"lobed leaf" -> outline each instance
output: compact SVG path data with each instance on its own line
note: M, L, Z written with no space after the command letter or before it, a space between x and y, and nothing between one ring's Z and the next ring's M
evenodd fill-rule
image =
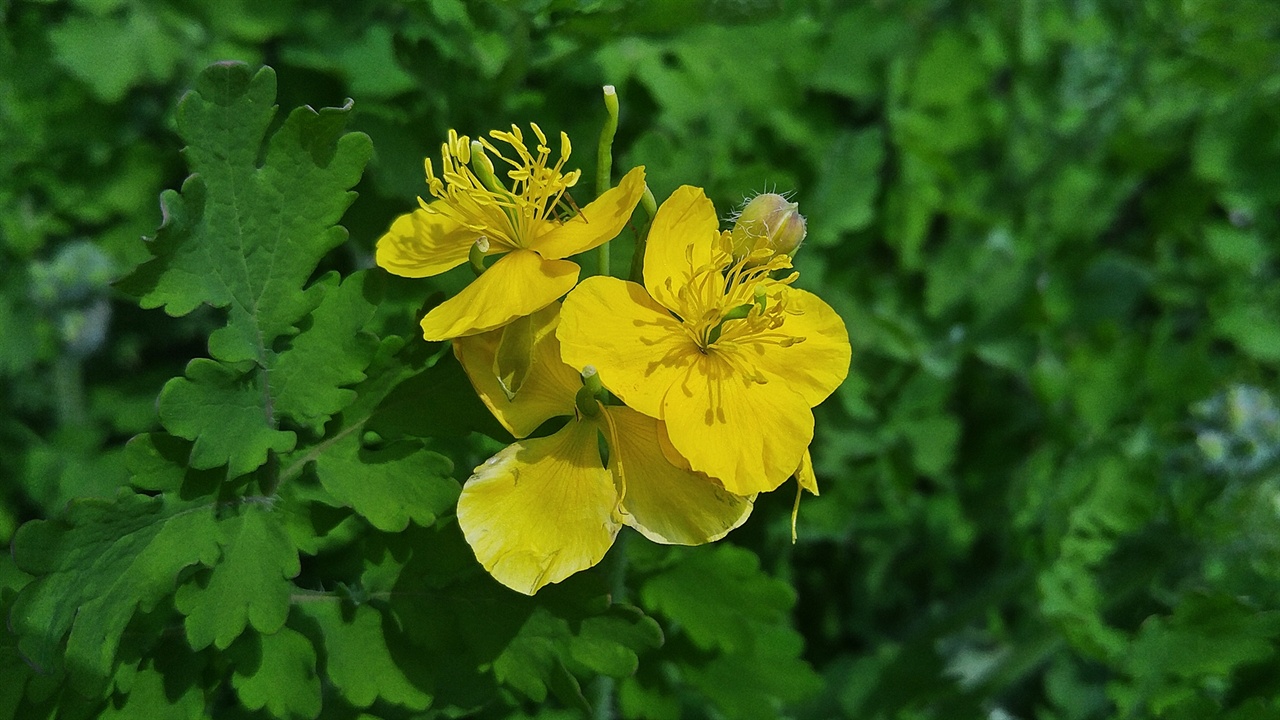
M642 604L667 618L676 632L684 634L702 652L679 658L681 669L678 683L695 688L715 705L721 715L734 720L765 720L779 716L779 704L799 702L821 689L824 683L803 658L804 638L791 627L790 617L795 595L789 584L762 573L757 557L750 551L727 545L681 552L677 562L645 581L641 589ZM672 678L638 678L625 684L627 702L633 706L651 704L655 679L660 686L670 683ZM660 701L656 706L660 712L664 706Z
M21 527L13 539L13 552L19 568L36 576L17 596L8 619L25 657L43 672L64 664L74 686L89 695L99 694L113 671L121 636L137 610L147 611L173 592L179 571L196 563L212 564L218 555L217 530L212 504L179 502L168 498L151 498L125 492L113 500L83 499L72 503L63 519L30 522ZM58 649L65 637L67 641L65 652Z
M639 666L638 653L662 645L663 635L657 623L634 607L615 604L603 614L587 617L574 626L567 619L543 607L537 607L493 664L493 671L498 680L538 702L544 701L551 690L561 701L589 710L575 674L597 673L617 678L632 675Z
M175 599L177 609L186 616L185 624L188 641L193 649L200 650L212 644L219 649L226 649L249 626L264 634L276 633L282 628L288 615L293 586L289 581L301 570L298 554L286 533L276 512L265 504L245 504L241 513L218 520L217 528L222 554L205 584L188 583L178 589Z
M787 627L770 626L758 630L753 647L744 652L727 653L715 657L704 665L686 667L686 681L699 689L718 707L725 717L737 720L770 720L779 716L777 705L781 703L795 703L805 699L823 687L822 678L801 658L804 642L801 636Z
M455 506L461 487L451 475L454 466L447 458L410 441L398 441L377 449L364 448L357 433L349 433L315 457L315 473L321 484L336 501L365 517L377 529L388 532L404 531L410 521L426 527Z
M438 709L454 706L464 708L488 701L503 685L533 701L542 702L550 695L580 710L587 706L580 681L599 675L625 677L638 669L640 654L660 645L664 639L658 624L635 607L612 603L596 579L587 572L541 590L536 598L528 598L498 584L479 567L456 524L439 523L431 528L397 535L393 545L370 556L363 582L370 593L389 594L390 615L403 630L403 637L420 656Z
M143 717L149 720L200 720L206 714L206 701L203 693L199 687L193 686L183 687L180 693L172 693L167 686L166 674L153 666L140 668L133 680L128 692L119 702L109 702L96 719L101 720L135 720Z
M390 652L384 632L384 619L379 611L367 605L356 606L350 614L334 599L323 598L298 605L299 612L314 622L319 634L319 644L323 649L323 672L351 704L359 708L368 708L377 700L415 710L425 710L431 703L432 697L407 677L400 665Z
M337 273L328 273L310 288L322 294L322 300L305 321L302 330L272 364L269 380L274 412L318 432L322 431L324 423L354 400L357 393L348 387L366 379L365 371L378 348L378 340L362 329L373 316L380 291L381 275L361 271L343 280L339 286Z
M251 711L265 709L275 718L300 718L312 720L319 715L322 705L321 683L316 671L316 652L310 641L303 635L285 626L273 634L252 636L251 646L242 641L232 648L232 656L235 661L231 684L242 704Z
M275 113L275 73L268 67L253 73L241 63L220 63L205 70L178 108L177 125L192 173L179 193L168 191L161 196L165 220L149 248L152 258L119 283L122 288L139 296L143 308L162 307L171 315L185 315L203 304L227 309L227 323L211 335L208 348L214 360L196 360L163 390L159 406L162 423L171 434L194 442L189 463L199 470L226 465L231 476L243 475L263 465L271 454L293 449L297 436L278 427L283 418L316 431L355 396L346 386L360 382L378 344L361 329L373 315L378 287L362 273L340 284L333 274L303 289L323 256L346 239L346 231L337 223L356 195L351 192L372 152L368 136L342 132L352 107L295 110L268 136ZM281 350L277 346L285 337L293 340Z
M131 438L125 448L125 461L130 473L130 483L138 489L158 492L177 491L181 486L186 474L185 464L190 455L191 442L163 433L145 433Z
M226 465L230 478L246 474L266 463L269 451L280 453L291 451L296 443L296 432L277 430L270 406L264 373L241 374L231 367L212 360L197 358L188 364L185 376L167 382L160 395L159 412L162 423L173 435L193 441L190 458L191 468L208 469Z
M758 627L785 623L795 599L794 590L785 582L771 578L760 571L758 558L750 551L728 545L697 549L685 555L681 562L646 581L641 590L643 605L659 612L678 624L696 645L705 649L733 652L752 647Z
M0 720L14 720L27 688L27 682L33 673L30 666L24 662L17 645L17 637L8 632L1 632L0 637L0 677L5 678L0 684ZM19 588L30 581L30 577L18 570L10 556L4 555L0 557L0 616L9 617L9 612Z
M323 256L346 239L346 231L336 224L355 196L351 191L373 151L368 137L358 133L341 134L352 105L316 111L308 107L295 109L268 141L266 134L275 113L275 71L265 67L253 74L243 63L219 63L205 70L178 107L177 126L192 173L180 194L167 191L161 199L166 219L150 249L154 257L122 282L122 287L139 295L143 308L163 307L170 315L185 315L201 304L229 308L228 324L211 338L210 349L216 358L231 363L250 359L264 366L274 339L292 333L293 326L312 309L312 298L299 292ZM265 140L265 158L259 164Z
M367 380L355 388L357 399L342 411L327 438L317 444L299 450L283 458L282 480L289 481L307 472L314 473L323 491L316 491L314 499L331 506L350 507L381 531L400 532L412 521L424 526L434 523L437 517L453 507L461 488L451 476L453 465L448 458L425 449L420 438L406 437L382 423L387 398L408 398L422 377L438 377L438 373L429 365L439 358L420 356L423 346L404 352L397 338L387 338L379 348ZM366 447L361 435L373 426L392 440L381 446ZM417 397L416 415L438 416L442 413L423 413L421 408L438 406L427 397Z

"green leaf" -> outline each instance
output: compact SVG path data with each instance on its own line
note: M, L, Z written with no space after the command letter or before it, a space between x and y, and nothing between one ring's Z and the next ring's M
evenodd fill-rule
M1272 303L1253 301L1241 298L1237 303L1229 306L1216 319L1215 324L1219 334L1233 341L1243 352L1252 357L1265 362L1280 362L1280 315L1276 312Z
M694 549L677 554L679 561L644 582L641 589L642 604L664 616L696 646L712 654L683 661L681 671L683 681L701 690L727 718L752 720L778 717L776 703L800 701L823 687L821 679L802 658L804 638L789 625L795 595L790 586L761 572L757 557L747 550L727 545Z
M376 449L364 448L357 431L345 434L314 456L314 471L321 484L339 505L350 507L369 521L374 527L387 532L403 531L411 520L424 527L434 523L437 517L453 509L462 488L451 476L453 465L448 458L427 450L415 441L397 441Z
M586 617L575 628L566 617L555 614L544 607L537 607L505 649L493 662L493 671L499 681L518 690L535 702L544 702L550 689L562 702L588 707L575 674L602 674L617 678L631 676L639 666L638 653L661 645L663 637L658 624L634 607L615 604L603 614Z
M150 249L154 257L122 282L122 287L138 295L143 308L163 307L170 315L183 316L202 304L228 309L228 324L211 337L210 350L215 358L228 362L252 360L265 368L274 340L293 333L293 326L313 308L315 298L300 292L322 256L346 239L346 231L336 224L355 196L348 190L356 184L372 152L370 138L360 133L341 134L351 107L321 109L297 108L266 142L265 157L259 162L266 133L275 114L275 72L265 67L255 73L240 63L219 63L203 71L177 110L177 125L193 175L184 183L182 195L168 190L162 197L165 220Z
M242 704L251 711L265 709L276 718L301 718L312 720L319 715L322 705L321 683L316 671L316 652L310 641L303 635L285 626L271 635L250 635L234 645L231 651L235 669L230 682Z
M814 244L828 246L838 243L842 233L860 230L871 224L875 218L876 204L879 192L881 168L885 160L884 133L879 127L856 132L844 131L831 142L820 171L819 180L812 194L801 202L801 209L810 215Z
M415 88L418 82L401 67L396 58L392 29L382 25L371 25L357 38L325 34L315 38L316 43L310 43L283 55L291 64L331 72L348 80L351 93L357 97L390 97Z
M28 680L32 675L32 668L24 661L17 644L18 637L9 632L0 632L0 677L5 678L0 684L0 720L15 720L17 711L25 694ZM18 570L11 555L0 555L0 617L8 618L18 590L32 579L26 574Z
M314 621L322 649L323 671L328 680L341 691L348 702L359 708L369 708L377 699L420 712L431 704L431 697L406 676L399 661L391 655L384 631L384 621L381 613L368 605L360 605L348 613L335 598L318 598L314 601L299 603L298 612Z
M241 513L218 520L218 530L222 556L203 585L189 583L178 590L175 599L177 609L186 616L185 624L188 641L193 649L200 650L212 645L224 650L250 625L259 632L268 635L282 629L288 614L293 586L289 581L300 572L299 558L276 513L266 504L255 502L244 505Z
M232 477L248 473L266 462L269 452L288 452L297 440L293 433L277 429L281 416L316 430L355 396L342 386L360 382L377 342L360 330L372 315L377 293L362 274L340 285L332 275L302 290L322 256L346 239L346 231L336 224L355 195L348 190L358 181L372 150L367 136L341 132L351 108L296 109L268 140L267 133L275 112L275 73L266 67L253 75L245 65L224 62L205 70L179 106L177 124L193 174L184 184L182 193L167 192L161 197L165 220L149 250L154 257L121 282L121 287L140 296L142 307L163 307L171 315L184 315L203 304L228 309L228 323L210 337L209 350L215 359L234 366L196 359L188 368L186 377L170 381L160 399L160 416L167 430L194 443L189 463L200 470L226 464ZM299 333L288 348L277 352L276 341Z
M37 667L47 672L64 663L74 686L90 696L99 693L112 673L121 636L136 611L150 609L173 592L177 576L182 569L197 563L212 564L218 552L216 527L211 503L196 504L123 493L113 500L83 499L72 503L63 519L34 521L19 528L12 545L19 568L37 577L18 594L9 620L19 638L19 650ZM67 643L65 653L58 652L64 637Z
M656 621L645 615L638 607L622 604L613 604L606 613L585 619L570 645L571 658L578 664L593 672L617 678L633 675L639 668L639 653L660 647L664 640L661 628Z
M176 492L181 486L186 474L185 464L190 455L191 442L163 433L145 433L130 439L125 448L125 461L131 475L131 483L139 489L160 492Z
M749 551L728 544L690 550L679 563L646 581L641 590L643 604L674 621L698 647L733 652L749 648L754 642L757 627L785 623L795 599L794 591L787 583L771 578L760 571L758 557Z
M199 497L216 495L226 476L225 469L197 470L188 467L192 446L190 441L161 432L137 435L125 445L124 460L131 476L130 481L135 488L149 491L174 493L182 499L193 499Z
M195 469L207 469L228 465L228 477L236 477L252 471L266 463L269 451L280 453L291 451L297 441L295 432L276 430L274 418L266 408L270 407L262 373L241 374L232 368L212 360L198 358L187 364L186 377L170 380L159 395L160 420L173 435L193 441L189 464Z
M324 491L306 489L304 494L327 505L352 508L381 531L402 532L411 520L425 527L453 507L461 488L451 476L453 465L448 458L427 450L419 438L402 436L393 424L379 424L388 396L404 401L405 418L410 417L409 404L416 401L414 416L431 416L444 427L457 409L431 401L432 391L446 388L445 382L419 383L423 377L439 379L437 371L422 366L437 359L421 355L428 348L421 342L406 350L395 337L385 340L372 363L368 379L355 388L357 399L343 410L326 439L283 458L282 483L313 472ZM366 447L362 437L366 430L374 430L390 441ZM450 407L451 413L423 412L423 408ZM428 395L414 397L416 389L424 389ZM470 391L466 379L460 377L464 390ZM448 391L461 394L456 386ZM471 400L479 405L472 391Z
M146 81L164 81L169 79L184 54L184 39L145 6L135 6L122 17L90 17L74 14L50 30L49 38L56 61L85 83L99 99L112 103L120 101L131 87Z
M929 49L919 58L911 89L913 98L919 104L929 106L956 106L966 104L971 96L982 89L987 77L973 39L947 28L932 36Z
M638 677L623 679L618 689L618 700L619 708L625 718L640 718L644 720L681 720L681 703L679 698L666 687L651 687Z
M128 693L120 702L109 702L97 718L101 720L136 720L143 717L149 720L199 720L206 717L206 702L204 694L198 686L193 685L182 688L182 692L174 694L166 686L166 675L152 666L141 668L134 677Z
M1186 597L1169 618L1152 617L1145 622L1129 651L1127 663L1136 675L1161 674L1190 678L1228 675L1239 665L1261 663L1276 653L1276 638L1280 636L1280 611L1274 610L1260 612L1233 598L1220 595L1209 596L1193 594Z
M886 14L868 6L853 6L837 17L827 29L830 40L811 73L801 79L814 88L843 95L863 101L872 101L882 90L885 75L880 65L887 59L901 54L910 41L907 22L896 14ZM847 42L850 37L857 37L858 42Z
M1226 268L1248 275L1255 275L1267 264L1274 252L1269 245L1256 230L1247 230L1234 227L1225 223L1214 223L1204 229L1205 245L1211 257Z
M1209 701L1196 688L1209 688L1225 679L1244 674L1246 666L1268 674L1275 665L1276 640L1280 633L1280 610L1261 611L1225 594L1217 593L1212 595L1188 594L1168 617L1148 617L1120 660L1125 673L1132 677L1131 684L1113 683L1108 692L1124 715L1135 717L1202 717L1222 714L1221 698ZM1250 693L1246 690L1239 696L1242 700Z
M321 302L302 324L301 331L273 364L270 374L270 387L275 412L317 432L322 431L325 422L355 399L355 391L346 387L365 380L365 371L378 348L378 339L362 329L372 317L381 294L381 274L361 272L346 278L339 287L337 273L329 273L314 284L310 290L324 292Z
M933 476L941 474L952 462L961 432L959 422L949 415L937 415L903 421L902 431L912 446L916 466L924 475Z
M388 438L408 437L460 437L475 431L494 438L510 438L509 433L498 423L473 390L463 370L452 353L447 353L426 369L405 380L388 393L369 421L367 428ZM424 412L424 408L448 408L449 412Z
M370 593L387 593L392 615L416 655L420 654L439 706L471 707L499 693L498 682L537 702L554 694L561 702L581 709L586 703L579 680L600 674L623 677L637 671L639 654L662 643L662 632L655 622L630 605L612 605L597 579L587 572L541 591L532 599L500 586L480 568L456 524L442 522L428 529L413 529L397 536L389 552L376 553L363 579Z
M774 706L779 702L799 702L822 688L824 682L802 658L803 640L799 634L785 627L771 626L758 631L751 652L728 653L713 658L706 665L688 667L685 672L689 683L701 689L716 705L726 717L736 720L769 720L780 716Z

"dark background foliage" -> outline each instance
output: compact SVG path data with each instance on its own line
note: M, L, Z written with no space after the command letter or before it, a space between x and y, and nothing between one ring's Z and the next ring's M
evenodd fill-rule
M640 655L640 672L617 685L617 713L633 718L1263 718L1280 716L1280 475L1276 372L1280 364L1280 283L1276 282L1280 179L1280 6L1270 0L905 1L858 4L818 0L568 0L317 3L232 0L7 0L0 11L0 541L25 521L59 516L71 498L110 497L129 482L124 441L156 427L155 395L204 345L219 316L206 310L177 319L146 310L111 285L149 256L139 237L156 232L160 190L180 186L186 173L172 112L207 63L230 58L277 69L280 107L355 105L351 127L371 136L375 153L344 222L352 239L324 260L321 270L369 268L375 239L424 192L422 165L452 127L470 135L528 120L570 134L590 188L602 84L616 84L623 104L614 168L643 164L659 200L680 184L704 185L725 214L751 192L791 191L810 221L799 284L824 296L845 317L855 352L847 383L819 409L814 455L823 495L802 504L799 544L789 544L789 493L762 498L756 516L723 546L674 557L637 539L629 543L631 600L662 619L667 643ZM392 301L415 310L423 288L455 288L451 278L389 290ZM509 708L555 716L557 700L538 706L536 687ZM5 606L26 576L0 563ZM460 440L464 459L495 447L476 437Z

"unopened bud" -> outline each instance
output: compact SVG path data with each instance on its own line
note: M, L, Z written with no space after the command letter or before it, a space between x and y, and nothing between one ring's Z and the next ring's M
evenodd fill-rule
M731 234L734 257L741 259L761 251L762 260L777 254L792 255L806 236L806 221L798 211L798 204L788 201L784 196L774 193L764 193L756 196L745 205L735 222Z

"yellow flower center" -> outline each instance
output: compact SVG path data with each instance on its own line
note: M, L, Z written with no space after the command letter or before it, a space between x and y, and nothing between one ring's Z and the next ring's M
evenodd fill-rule
M736 259L732 255L730 237L722 233L709 263L695 267L692 246L685 254L691 270L688 282L677 290L667 281L668 289L672 291L682 312L678 313L684 331L704 355L716 348L730 348L743 343L762 343L788 347L805 339L788 333L783 328L786 316L800 312L788 306L786 292L779 292L799 277L796 272L777 280L772 274L792 267L789 256L762 249ZM735 368L758 382L766 382L753 368Z
M556 224L554 213L566 191L578 181L581 171L561 172L572 150L567 134L561 133L560 157L550 166L551 152L545 135L536 124L530 124L538 142L533 152L527 147L520 129L513 125L510 132L494 130L489 133L491 137L510 146L515 158L507 157L484 137L474 141L451 130L447 142L442 145L442 173L436 177L430 158L425 161L429 193L442 202L421 203L426 210L443 214L481 235L495 249L512 250L525 247ZM494 167L486 151L512 167L505 173L510 182L508 186L494 176Z

